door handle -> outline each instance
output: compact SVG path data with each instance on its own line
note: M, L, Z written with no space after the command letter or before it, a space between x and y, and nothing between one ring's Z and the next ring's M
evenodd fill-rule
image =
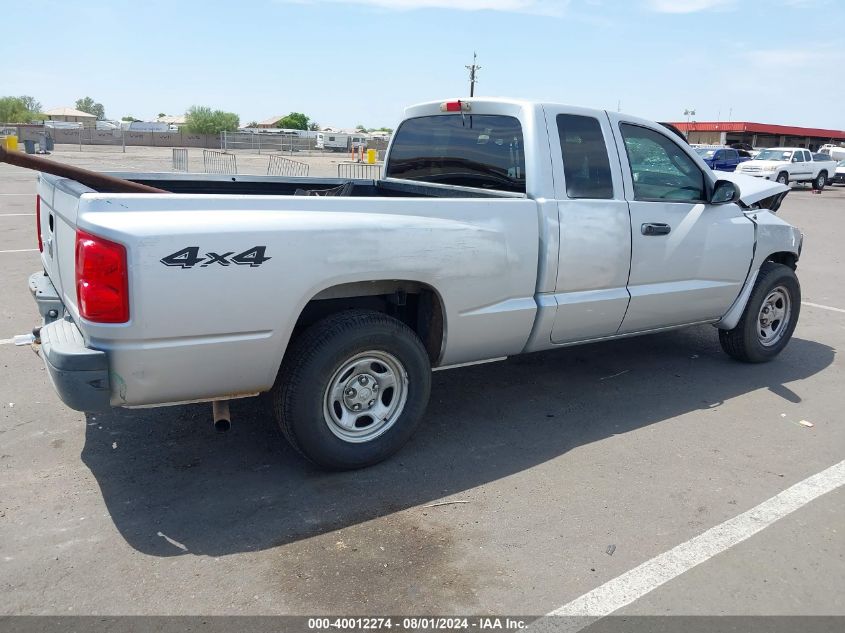
M668 224L660 223L644 223L641 227L641 233L645 236L655 236L666 235L671 232L671 228Z

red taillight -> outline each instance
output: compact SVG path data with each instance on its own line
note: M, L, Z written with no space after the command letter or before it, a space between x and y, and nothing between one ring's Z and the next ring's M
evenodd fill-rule
M42 234L41 227L41 200L40 195L36 195L36 217L37 237L38 247L40 252L43 252Z
M75 265L77 298L80 315L87 320L103 323L123 323L129 320L128 279L126 253L125 248L121 245L78 230L76 235Z

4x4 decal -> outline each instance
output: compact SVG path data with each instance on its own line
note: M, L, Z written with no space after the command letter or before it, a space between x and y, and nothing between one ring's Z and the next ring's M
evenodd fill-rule
M234 251L226 252L221 254L214 252L207 252L203 258L199 256L200 247L194 246L184 248L161 259L161 263L167 266L178 267L185 269L197 266L206 267L216 263L223 266L228 266L232 264L257 267L272 258L265 256L266 246L255 246L234 256Z

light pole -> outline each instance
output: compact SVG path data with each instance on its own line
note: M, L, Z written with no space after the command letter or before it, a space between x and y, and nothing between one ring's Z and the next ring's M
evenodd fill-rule
M696 112L694 108L685 109L684 114L686 116L687 128L686 135L688 141L690 134L690 117L696 116Z

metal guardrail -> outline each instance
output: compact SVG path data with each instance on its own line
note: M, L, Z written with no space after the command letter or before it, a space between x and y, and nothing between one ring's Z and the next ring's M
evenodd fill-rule
M277 176L308 177L310 166L306 163L289 159L279 155L271 155L268 162L267 175Z
M203 150L203 161L205 173L224 174L237 174L237 164L235 155L213 150Z
M381 165L360 163L338 163L338 178L359 179L381 179Z
M188 163L188 150L185 148L172 148L172 169L176 171L189 172Z

